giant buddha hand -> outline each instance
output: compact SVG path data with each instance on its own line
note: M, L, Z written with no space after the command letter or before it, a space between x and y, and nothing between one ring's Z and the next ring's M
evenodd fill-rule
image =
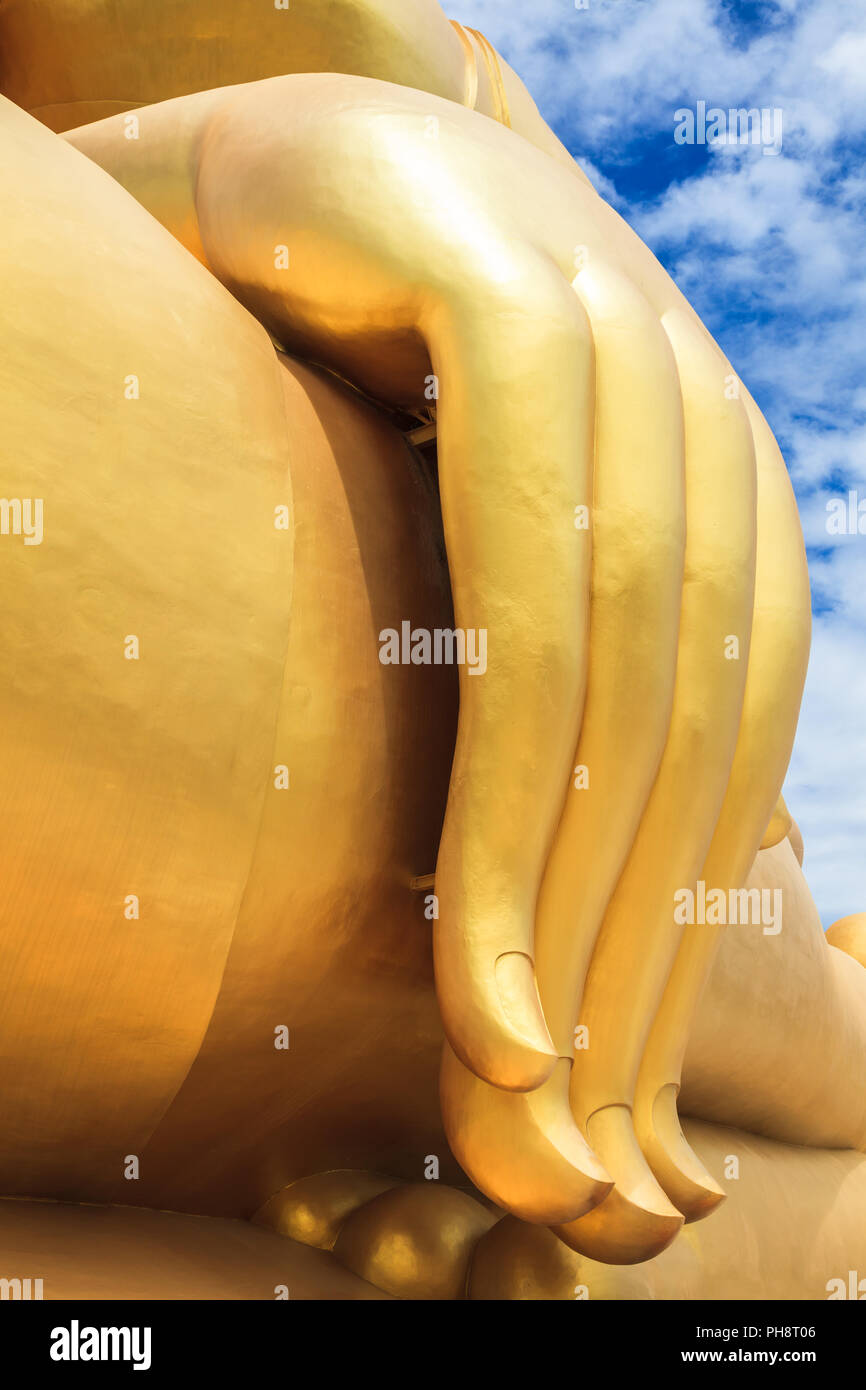
M778 796L793 736L807 646L807 587L793 496L769 429L704 328L645 246L593 191L505 129L454 104L366 79L305 75L179 99L139 112L138 140L127 140L124 115L72 132L67 138L132 192L290 350L325 364L371 395L408 409L422 407L431 376L438 382L438 446L442 507L457 626L486 632L487 671L460 670L460 725L437 869L436 989L451 1050L442 1068L445 1115L456 1154L481 1187L520 1215L557 1224L579 1247L608 1258L634 1258L667 1244L685 1215L702 1214L720 1195L681 1137L674 1112L682 1038L712 951L712 930L685 939L673 916L674 892L702 876L715 885L739 884L750 866Z
M486 633L486 671L460 667L460 722L436 873L435 957L438 999L448 1041L442 1071L443 1112L454 1151L473 1180L496 1201L530 1221L552 1224L573 1248L608 1262L648 1259L722 1195L680 1133L675 1109L685 1037L717 943L714 929L677 924L673 895L699 879L723 888L742 884L775 809L793 739L808 647L808 587L797 513L784 465L766 422L695 314L643 243L570 167L510 129L443 96L374 79L399 77L390 67L359 76L308 73L184 95L70 131L65 138L120 183L292 353L319 362L388 406L423 410L435 382L442 512L457 627Z

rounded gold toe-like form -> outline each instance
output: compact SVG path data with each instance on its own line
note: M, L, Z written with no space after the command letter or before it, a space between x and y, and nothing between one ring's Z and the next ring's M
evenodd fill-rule
M353 1212L379 1195L399 1185L399 1180L373 1172L341 1169L314 1174L300 1179L277 1193L262 1206L253 1218L254 1224L267 1227L292 1240L324 1250L332 1249L342 1227Z
M492 1227L499 1216L465 1193L433 1183L418 1183L397 1187L371 1200L347 1219L335 1243L334 1254L343 1265L379 1289L403 1299L438 1300L465 1298L472 1258L479 1239Z

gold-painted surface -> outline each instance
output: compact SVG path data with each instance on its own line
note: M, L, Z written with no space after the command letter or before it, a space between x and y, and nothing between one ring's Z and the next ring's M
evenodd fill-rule
M718 1182L679 1126L676 1106L799 1145L863 1146L864 970L817 935L792 823L755 861L749 885L783 894L784 931L679 925L667 907L678 886L742 887L772 819L791 750L809 646L809 595L802 537L785 465L764 419L687 303L648 250L581 177L509 70L478 34L477 112L462 106L474 85L463 41L432 0L302 0L258 23L244 4L10 3L0 8L0 87L51 126L117 113L58 138L7 100L0 103L0 132L18 202L1 213L8 251L2 286L9 350L1 412L23 496L46 496L56 520L43 548L4 547L3 816L8 951L1 1044L9 1065L0 1190L251 1214L300 1177L349 1164L416 1178L431 1155L456 1179L435 1103L436 1056L444 1024L443 1116L453 1149L479 1186L512 1209L569 1228L566 1239L606 1261L645 1261L719 1203ZM453 670L379 662L379 633L405 621L486 634L484 674L461 669L457 752ZM321 368L396 411L426 412L435 379L440 500L394 422ZM367 1205L354 1213L359 1268L381 1258ZM438 847L432 912L414 891ZM134 1189L122 1176L128 1155L143 1159ZM432 918L438 1002L433 998L428 930ZM123 658L130 633L143 643L138 663Z
M43 1300L266 1300L384 1301L389 1295L362 1280L328 1254L243 1221L192 1216L170 1212L0 1199L0 1241L4 1277L40 1277Z
M472 1258L479 1239L493 1226L498 1216L467 1194L434 1182L403 1185L379 1196L349 1216L338 1235L333 1254L343 1265L376 1287L403 1299L460 1299L465 1297Z
M269 1199L252 1218L255 1224L267 1227L292 1240L324 1250L331 1250L344 1223L355 1210L397 1185L395 1179L362 1170L335 1170L300 1179Z
M0 979L3 1109L0 1192L250 1214L294 1177L346 1163L419 1177L427 1152L441 1155L444 1179L460 1177L442 1134L436 1095L441 1032L433 989L429 922L409 880L434 862L454 738L454 668L382 667L377 633L409 616L419 627L447 626L450 612L434 493L391 422L321 374L277 358L264 330L119 187L67 145L7 102L0 109L7 168L29 201L3 209L3 293L9 330L2 432L16 460L16 491L45 498L46 534L41 547L4 536L0 564L10 596L3 618L3 969ZM62 295L58 298L56 225L64 218ZM126 635L140 637L140 660L124 660ZM139 1180L124 1178L126 1155L141 1159ZM139 399L124 398L126 376L138 375ZM277 1027L289 1028L289 1050L274 1049ZM288 767L289 789L274 787L277 764ZM123 916L129 894L139 897L139 919ZM274 528L277 507L287 507L288 530Z
M786 839L771 849L760 852L744 887L767 895L767 906L781 908L779 932L760 925L730 925L721 932L721 947L689 1037L680 1100L686 1114L733 1125L789 1143L861 1150L866 1148L866 1095L862 1080L866 1067L866 971L858 960L836 948L824 929L791 843Z
M511 1217L495 1226L478 1246L471 1271L470 1297L483 1299L632 1300L826 1300L831 1292L850 1291L849 1269L862 1270L866 1261L866 1228L861 1218L866 1195L866 1157L857 1153L786 1145L736 1129L687 1120L683 1125L687 1141L703 1156L710 1171L728 1193L728 1199L708 1220L688 1225L668 1248L648 1262L628 1265L605 1264L570 1251L545 1228L524 1226Z
M476 49L470 37L470 31L466 29L457 21L452 20L452 26L460 39L464 50L466 65L463 99L463 104L470 109L476 109L478 94L478 66Z
M367 1205L363 1248L369 1274L400 1284L402 1297L490 1300L826 1300L832 1291L850 1291L849 1270L866 1266L866 1231L861 1218L866 1196L866 1157L857 1153L786 1145L732 1128L688 1120L684 1127L688 1138L730 1192L730 1199L711 1220L689 1226L665 1252L639 1265L605 1265L571 1251L547 1228L486 1212L465 1194L459 1206L434 1183L416 1185L413 1199L399 1215ZM287 1290L291 1299L382 1299L390 1295L350 1271L336 1256L244 1222L142 1210L6 1200L0 1202L0 1237L7 1271L40 1271L45 1299L273 1299ZM382 1261L381 1254L396 1234L402 1239L398 1259Z
M609 1193L613 1179L573 1122L568 1106L568 1063L560 1058L548 1083L530 1093L517 1093L496 1088L469 1072L446 1043L443 1054L439 1088L443 1114L447 1117L452 1150L469 1178L496 1203L527 1221L548 1224L572 1221L595 1207Z
M755 598L743 708L726 794L698 882L687 886L696 894L700 884L727 897L745 883L783 783L793 741L807 665L810 636L810 606L808 574L794 495L776 440L748 392L739 387L751 428L755 448L756 498ZM638 1076L634 1103L635 1133L661 1187L676 1199L688 1220L711 1209L712 1185L702 1176L699 1156L687 1154L687 1169L680 1168L673 1191L669 1182L670 1169L687 1147L684 1136L674 1134L673 1150L656 1127L656 1116L666 1114L664 1099L680 1091L684 1055L696 1018L705 1016L701 1000L718 950L729 933L709 920L695 920L686 929L647 1041ZM717 1033L714 1044L718 1059L730 1058L730 1045ZM665 1126L669 1134L673 1128L669 1116ZM791 1096L795 1113L801 1103Z
M4 319L2 429L12 495L45 499L42 545L6 535L0 548L3 591L0 721L2 725L0 1053L3 1059L0 1191L104 1200L122 1187L125 1154L141 1154L200 1049L219 990L267 791L292 603L292 537L272 526L275 506L292 503L279 366L264 330L109 178L5 99L0 114L5 169L19 196L0 209ZM130 636L139 641L139 659L126 659Z
M793 819L782 796L780 796L777 803L760 845L761 849L772 848L790 835L794 825Z
M574 1299L579 1292L580 1257L567 1246L547 1227L523 1223L511 1215L500 1220L479 1242L473 1257L469 1283L469 1298L478 1301L566 1301Z
M866 968L866 913L855 913L839 919L829 927L826 933L826 940L830 945L852 957Z
M180 95L292 73L333 72L377 78L466 104L513 128L583 179L566 149L545 123L521 80L481 34L448 20L437 0L292 0L283 7L254 0L125 0L5 0L0 7L0 91L57 132Z
M468 32L473 36L482 51L494 100L494 117L505 126L511 127L511 118L507 95L503 78L503 73L498 54L482 33L478 29L470 28Z
M750 421L738 400L729 406L723 390L726 364L659 265L596 197L514 142L507 131L441 102L439 138L424 157L424 184L405 194L413 140L431 99L356 80L302 76L156 107L146 114L150 166L178 161L177 131L182 122L191 191L187 199L152 199L115 119L71 135L181 238L192 223L209 267L291 348L323 359L372 393L411 406L430 363L440 378L437 418L442 506L458 625L485 628L491 660L483 681L460 671L464 726L474 729L471 743L460 734L436 878L440 920L436 932L439 999L447 1034L462 1061L489 1083L513 1090L533 1089L554 1065L529 966L534 940L532 908L562 801L567 795L592 649L584 641L590 598L589 537L564 536L574 497L588 495L592 450L589 405L606 368L603 334L594 332L593 295L612 275L640 285L641 300L677 341L691 343L688 388L676 373L674 353L667 368L673 391L689 401L689 448L697 462L686 464L686 490L699 462L704 438L725 455L726 432L718 426L719 411L736 416L731 457L742 458L743 486L731 492L728 528L743 553L716 559L698 537L689 566L692 621L719 675L735 683L724 736L708 733L705 756L684 743L677 756L693 777L699 761L706 811L677 827L686 882L704 854L733 755L737 695L749 660L748 605L755 543L750 538L756 481ZM638 991L629 1024L634 1033L633 1076L678 937L644 956L647 986L638 984L630 943L602 930L613 959L600 973ZM642 865L663 864L671 811L646 818L635 861L627 824L619 829L638 895ZM596 532L600 563L634 565L635 621L655 598L639 583L645 564L638 527L632 562L625 542ZM793 734L793 718L777 718L750 779L776 797L775 763L786 760ZM485 258L473 260L464 216L457 228L443 213L460 198L484 225ZM613 1042L590 1054L600 1078L610 1077L611 1101L631 1100L615 1076L623 1053ZM776 540L805 572L796 517L779 505ZM678 547L667 544L668 531L647 532L644 545L677 579ZM503 329L517 294L537 307L514 340ZM494 535L472 497L488 459ZM742 615L724 612L729 572L743 578ZM521 625L507 593L528 600L527 577L534 576L531 628ZM281 236L293 251L288 276L264 254ZM570 284L575 234L584 238L588 262ZM698 683L683 728L702 729L703 711ZM809 633L805 585L790 590L803 632ZM541 482L529 512L520 471L528 467ZM774 684L755 690L763 716L777 704ZM512 726L524 730L522 762L508 758ZM729 662L724 639L733 626L742 646L738 662ZM679 588L671 585L668 610L675 631L681 618ZM483 558L496 545L495 588L489 587ZM712 598L702 608L700 576L723 608L713 617ZM561 398L561 414L551 419L546 407L551 391ZM633 682L612 729L637 699ZM495 786L496 819L479 793ZM508 725L492 722L502 701L512 714ZM249 242L248 225L263 227L259 250ZM714 452L708 453L710 480L723 475ZM580 837L568 836L570 854L582 859ZM387 229L375 210L386 201L391 209ZM580 978L571 991L575 1018L582 991ZM279 128L266 123L276 105L284 116ZM659 912L673 881L658 885ZM645 413L659 412L659 397L648 397ZM348 195L339 170L354 171ZM381 327L390 322L394 356ZM508 266L508 290L495 267ZM558 633L575 636L566 652Z

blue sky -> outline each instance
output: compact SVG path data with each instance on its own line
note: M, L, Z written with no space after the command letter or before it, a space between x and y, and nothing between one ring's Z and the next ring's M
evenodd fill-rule
M797 741L784 794L806 840L805 868L825 923L866 906L866 535L834 536L827 532L827 500L854 490L866 502L866 19L865 0L592 0L582 10L563 0L445 0L451 16L482 30L523 77L543 114L603 194L629 221L673 275L755 396L780 441L797 493L809 555L814 617L812 656ZM686 145L674 141L675 112L700 102L719 107L781 109L783 137L779 155L765 155L758 144Z

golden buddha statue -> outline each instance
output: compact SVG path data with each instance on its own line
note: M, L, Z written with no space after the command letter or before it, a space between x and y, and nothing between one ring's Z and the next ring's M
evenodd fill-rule
M459 1298L829 1297L834 1280L866 1265L866 969L866 917L846 918L825 937L802 871L803 843L781 797L809 654L809 585L796 503L769 426L699 319L647 248L591 186L486 38L446 19L435 0L193 0L9 0L0 10L0 119L10 195L4 203L3 505L3 919L1 1229L22 1262L41 1263L48 1297L220 1297ZM484 661L432 660L414 634L446 634L445 651L484 650Z

